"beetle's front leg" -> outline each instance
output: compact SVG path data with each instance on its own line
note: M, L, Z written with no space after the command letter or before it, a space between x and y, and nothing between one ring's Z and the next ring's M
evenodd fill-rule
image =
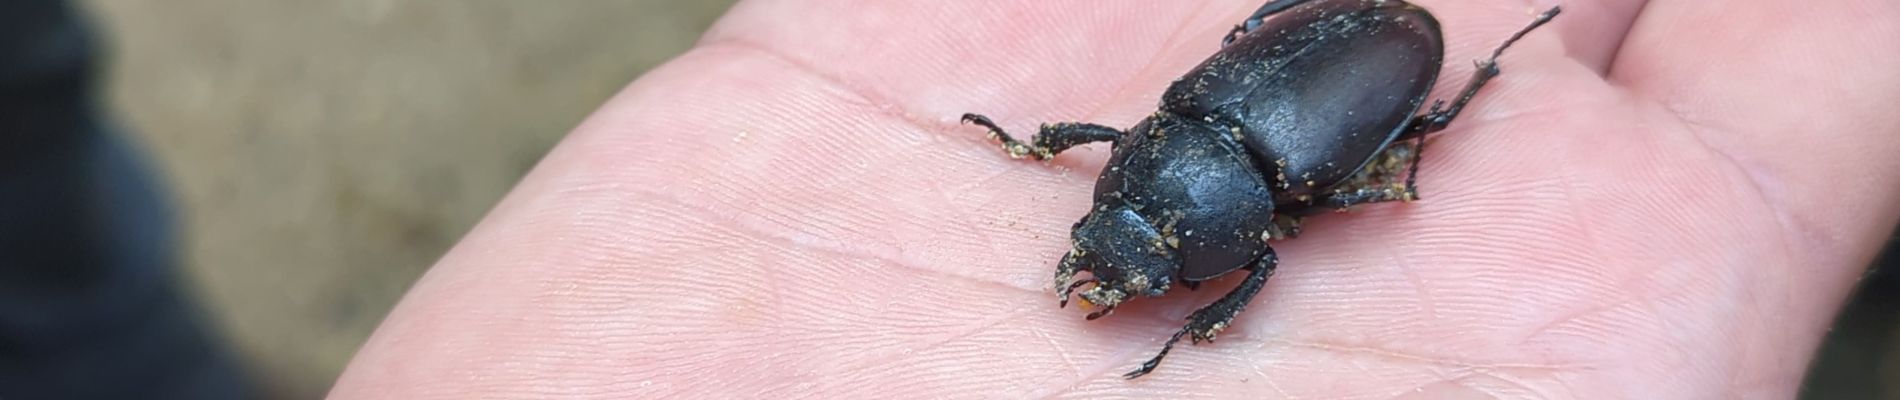
M1142 364L1139 368L1124 375L1125 379L1133 379L1153 371L1176 343L1184 336L1189 336L1192 342L1197 344L1203 341L1212 342L1219 332L1229 326L1233 320L1259 292L1277 267L1278 259L1274 251L1270 247L1263 256L1248 268L1250 274L1240 285L1213 303L1197 310L1188 317L1189 322L1166 342L1159 354Z
M965 114L962 118L962 122L975 124L987 128L991 137L1001 141L1003 150L1013 158L1029 157L1039 160L1047 160L1064 151L1075 146L1092 142L1113 141L1122 136L1122 131L1108 126L1083 123L1059 123L1042 125L1038 133L1027 143L1020 141L1008 134L987 117L976 114Z

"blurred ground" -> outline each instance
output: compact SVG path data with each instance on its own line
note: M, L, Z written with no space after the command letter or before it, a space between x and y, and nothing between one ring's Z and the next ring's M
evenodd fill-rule
M110 72L114 106L159 158L182 204L192 282L276 398L318 398L404 290L570 128L608 96L648 68L684 50L733 0L605 0L550 2L506 0L403 1L391 0L168 0L163 2L90 0L116 53ZM1873 276L1824 349L1804 397L1822 399L1900 397L1895 330L1900 294L1900 257L1889 256L1887 274Z
M553 2L502 0L408 1L384 0L185 0L145 1L87 0L106 34L114 60L109 71L114 107L159 159L182 206L191 278L210 308L277 398L318 398L404 290L567 131L606 98L648 68L686 49L731 0L604 0Z

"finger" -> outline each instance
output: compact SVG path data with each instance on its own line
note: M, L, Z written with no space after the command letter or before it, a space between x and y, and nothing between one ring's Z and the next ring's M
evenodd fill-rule
M1618 58L1610 79L1647 100L1659 123L1685 126L1710 147L1730 159L1752 179L1766 201L1777 208L1779 214L1760 217L1778 219L1795 241L1791 245L1808 252L1815 263L1858 269L1870 258L1878 243L1868 239L1883 236L1896 220L1896 198L1900 196L1900 157L1900 114L1892 111L1900 95L1900 37L1900 3L1885 1L1794 2L1782 1L1717 2L1660 0L1649 2ZM1841 287L1852 274L1831 274L1829 287Z

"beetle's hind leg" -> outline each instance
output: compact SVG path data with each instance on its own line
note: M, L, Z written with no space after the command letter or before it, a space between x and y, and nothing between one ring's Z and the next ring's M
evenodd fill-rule
M1449 106L1443 101L1435 101L1425 114L1413 118L1398 140L1411 140L1412 144L1394 143L1376 162L1384 165L1367 167L1361 174L1388 178L1384 179L1362 179L1353 186L1322 200L1330 207L1341 210L1360 204L1398 200L1411 201L1419 199L1416 186L1418 167L1425 145L1425 136L1445 129L1474 98L1480 89L1490 80L1500 74L1498 59L1506 49L1530 32L1550 21L1561 12L1561 7L1554 7L1540 15L1530 24L1516 32L1493 51L1488 59L1479 62L1470 81ZM1401 158L1410 159L1405 164L1405 177L1402 183L1390 180L1396 171L1389 162Z
M1435 105L1429 113L1413 118L1404 137L1423 135L1443 130L1464 108L1487 82L1501 73L1497 60L1505 50L1528 33L1550 21L1561 12L1561 7L1554 7L1540 15L1531 23L1514 34L1494 50L1488 59L1477 62L1477 67L1470 81L1448 108L1440 109Z
M987 117L977 114L964 114L961 120L965 123L975 124L987 128L990 136L1001 142L1003 150L1013 158L1029 157L1039 160L1047 160L1064 151L1075 146L1088 143L1106 141L1114 141L1122 135L1122 131L1108 126L1083 123L1067 123L1045 124L1041 126L1039 131L1027 144L1008 134Z
M1422 136L1415 136L1409 141L1393 143L1368 164L1333 191L1314 200L1315 210L1332 209L1338 211L1344 211L1354 206L1373 203L1396 201L1414 201L1419 199L1416 182L1417 173L1425 143Z
M1266 254L1248 268L1250 274L1240 285L1213 303L1199 309L1187 318L1189 322L1169 339L1158 354L1142 364L1139 368L1124 375L1125 379L1133 379L1152 372L1168 354L1176 343L1184 336L1189 337L1194 344L1204 341L1212 342L1220 331L1228 327L1233 320L1259 292L1277 267L1278 260L1276 254L1269 248Z
M1235 26L1223 37L1222 46L1227 46L1242 36L1262 26L1265 18L1311 0L1275 0L1264 4L1249 17Z

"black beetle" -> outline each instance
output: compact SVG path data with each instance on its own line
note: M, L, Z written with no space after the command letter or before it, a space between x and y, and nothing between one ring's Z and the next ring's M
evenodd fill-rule
M1187 324L1169 339L1158 354L1124 377L1132 379L1151 372L1185 334L1195 343L1213 340L1260 290L1279 262L1267 241L1297 237L1301 218L1325 210L1343 210L1359 204L1416 200L1416 173L1425 135L1445 129L1487 81L1500 73L1496 60L1516 40L1555 17L1561 9L1552 7L1496 48L1449 107L1441 100L1419 115L1440 71L1444 45L1440 25L1428 11L1401 0L1279 0L1268 2L1224 37L1222 49L1172 84L1162 96L1158 111L1127 130L1086 123L1045 124L1028 144L1016 140L983 115L965 114L962 121L985 127L1011 157L1046 160L1071 147L1091 142L1112 141L1112 157L1095 184L1093 210L1072 227L1072 247L1056 267L1056 287L1063 306L1077 287L1094 284L1078 295L1098 308L1087 319L1104 317L1132 295L1162 296L1176 281L1193 290L1199 283L1242 269L1250 271L1245 281L1223 297L1189 315ZM1089 272L1090 278L1071 282L1079 272Z

